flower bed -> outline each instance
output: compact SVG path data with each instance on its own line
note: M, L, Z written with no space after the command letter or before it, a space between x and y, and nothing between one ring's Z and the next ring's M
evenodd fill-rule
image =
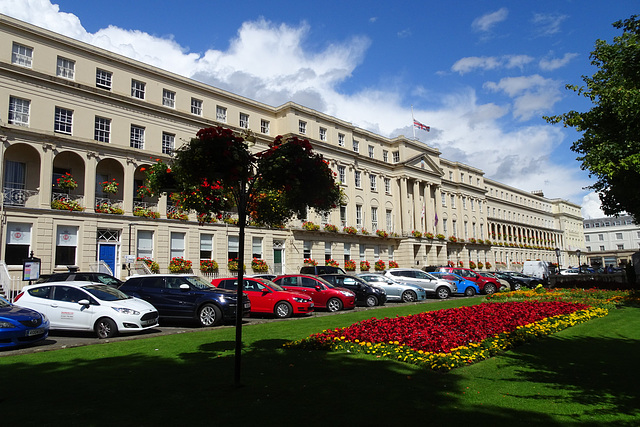
M362 321L345 328L324 331L299 341L287 343L284 347L358 352L390 358L436 370L447 370L481 361L507 349L597 317L603 317L609 312L605 309L591 307L585 304L560 301L514 301L499 303L485 303L473 306L433 311L402 317L378 319L374 318ZM502 320L498 323L494 322L495 317Z

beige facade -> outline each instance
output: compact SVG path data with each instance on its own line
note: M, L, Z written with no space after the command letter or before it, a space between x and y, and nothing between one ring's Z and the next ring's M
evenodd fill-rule
M153 258L165 272L172 257L181 256L193 262L196 271L200 259L215 259L220 266L220 274L227 274L227 259L236 255L238 228L222 221L199 225L193 212L181 220L165 196L158 198L139 197L137 190L145 176L144 170L158 159L169 161L171 152L203 127L221 125L239 132L250 130L257 136L256 150L264 149L276 135L296 135L308 139L335 171L346 195L346 204L323 218L311 211L306 219L322 226L318 232L304 231L301 220L292 221L285 229L247 228L245 260L254 256L265 259L272 272L298 272L305 258L334 259L342 265L346 259L369 262L394 260L404 267L443 264L449 261L503 263L510 268L527 259L556 260L552 247L568 250L579 242L582 231L579 207L565 201L551 200L486 179L479 168L441 158L438 150L406 137L386 138L330 116L291 102L277 107L268 106L0 15L0 129L3 200L1 257L10 276L21 275L20 259L32 251L42 260L42 273L65 269L69 263L89 270L98 260L107 263L118 277L126 276L125 255ZM79 186L65 190L57 181L69 173ZM104 193L101 183L115 180L119 184L116 194ZM336 225L338 232L324 231L324 224ZM356 235L343 232L344 226L357 228Z

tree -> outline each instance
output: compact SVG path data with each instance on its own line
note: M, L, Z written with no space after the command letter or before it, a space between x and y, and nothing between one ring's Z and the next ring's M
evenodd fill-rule
M170 192L177 206L184 211L194 210L199 214L220 216L233 208L237 209L239 233L239 265L244 265L244 251L245 229L248 214L255 223L272 226L281 226L295 215L303 217L309 207L323 214L338 206L341 196L340 187L335 181L335 174L321 155L314 153L309 141L292 136L285 138L278 135L265 151L251 153L255 138L250 132L240 135L235 134L232 130L220 127L212 127L199 130L197 136L177 150L171 164L157 163L148 170L146 184L152 193ZM238 272L235 367L235 382L239 385L242 333L242 309L243 269L239 267Z
M606 215L616 215L626 212L633 216L635 222L640 224L640 192L637 188L640 184L640 21L636 14L626 20L614 22L613 27L623 30L623 34L614 38L612 45L602 40L596 40L595 50L590 53L591 63L599 69L590 77L582 76L585 86L567 85L567 89L571 90L589 99L594 105L591 110L584 112L570 111L564 114L545 118L550 123L563 123L565 127L574 127L577 131L582 132L582 137L573 143L571 149L580 155L577 159L582 162L581 169L589 171L591 177L596 177L596 182L589 187L597 192L602 203L602 208Z

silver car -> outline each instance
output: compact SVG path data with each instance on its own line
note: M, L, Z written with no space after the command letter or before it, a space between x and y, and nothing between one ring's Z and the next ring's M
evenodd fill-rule
M394 301L411 302L420 301L426 299L426 291L420 286L404 282L376 273L361 273L356 275L372 285L380 287L386 291L387 297L387 301Z
M434 294L437 298L444 299L448 298L457 292L457 288L455 284L442 279L439 279L419 269L405 268L393 268L385 271L385 276L390 277L390 278L417 285L425 289L427 293Z

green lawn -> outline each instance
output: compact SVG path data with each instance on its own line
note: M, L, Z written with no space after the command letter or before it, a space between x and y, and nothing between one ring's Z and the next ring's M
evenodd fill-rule
M448 308L477 303L480 299L453 300L428 304L392 306L388 308L248 326L244 328L245 349L242 361L242 387L233 386L235 329L228 328L0 358L1 379L0 404L2 425L259 425L349 425L364 426L433 425L565 426L640 425L640 397L637 362L640 352L640 307L613 309L608 316L569 328L555 335L482 362L445 373L429 371L394 361L361 355L282 349L282 344L328 328L346 326L363 318L405 315L428 309Z

